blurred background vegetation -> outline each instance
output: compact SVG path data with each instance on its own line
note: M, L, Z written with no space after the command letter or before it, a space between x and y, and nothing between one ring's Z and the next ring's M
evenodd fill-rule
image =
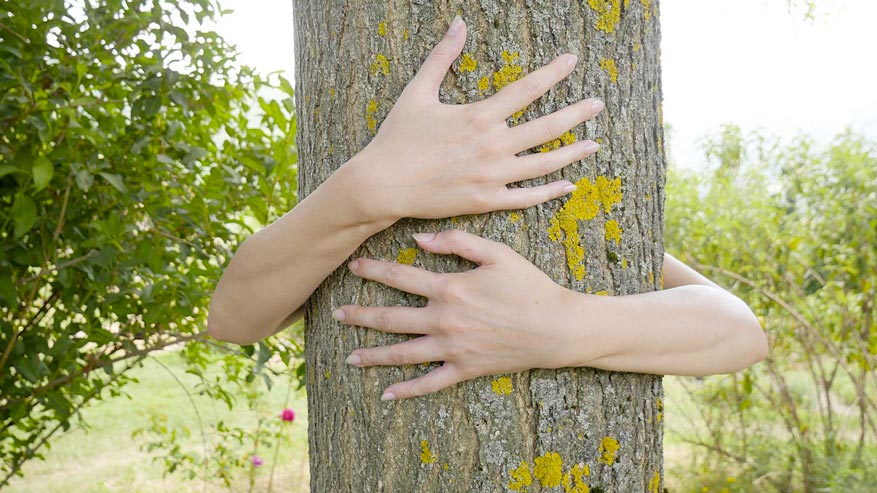
M307 491L307 441L300 325L251 347L219 344L201 335L212 285L237 242L295 205L296 174L295 125L291 84L276 75L262 76L234 64L235 50L206 26L222 12L212 1L36 0L22 3L0 2L0 454L0 489L11 491ZM875 144L847 130L825 147L803 136L791 141L726 125L704 139L702 166L671 167L667 182L666 249L746 300L761 317L772 347L766 361L733 375L665 378L666 487L680 492L870 492L877 473L877 332L874 308L877 291L877 173ZM298 412L294 421L281 419L284 408Z

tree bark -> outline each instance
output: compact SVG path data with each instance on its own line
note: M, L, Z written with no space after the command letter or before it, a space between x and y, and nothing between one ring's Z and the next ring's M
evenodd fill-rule
M464 56L455 62L440 91L441 102L456 104L480 100L566 51L580 56L575 72L509 124L519 124L591 96L605 101L606 111L541 151L588 137L602 143L598 154L545 178L522 183L528 185L564 178L579 184L578 194L528 209L429 221L406 219L368 240L354 255L410 263L433 271L450 272L473 267L459 258L418 252L410 233L458 228L510 245L560 284L581 292L620 295L656 290L661 283L665 162L662 141L658 0L520 0L504 2L493 0L355 2L339 0L295 0L295 45L299 162L299 197L303 198L370 141L381 121L457 13L469 24ZM343 363L352 349L398 342L406 337L344 326L330 316L342 304L423 306L425 299L354 277L341 265L309 299L306 317L306 344L311 486L313 492L429 492L476 491L659 492L663 481L662 376L597 370L590 368L542 370L475 379L429 396L394 403L378 399L386 385L423 374L436 364L362 369Z

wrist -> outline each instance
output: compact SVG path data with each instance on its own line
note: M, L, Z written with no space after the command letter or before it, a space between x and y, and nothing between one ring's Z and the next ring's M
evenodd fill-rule
M329 179L337 190L339 198L339 203L347 203L349 214L353 225L371 231L378 232L389 227L401 218L393 213L379 194L380 183L373 183L373 179L368 174L367 165L368 157L360 153L353 157L338 169Z
M390 225L403 218L404 214L400 212L390 196L386 192L390 184L378 175L376 162L379 158L370 153L367 147L350 159L338 172L343 172L342 177L349 192L349 197L361 212L363 221L370 223L378 223Z
M608 345L612 337L607 337L614 328L610 319L617 309L613 306L615 297L586 294L563 288L565 292L559 299L561 304L559 312L561 316L557 323L559 337L555 355L556 367L590 367L614 350Z

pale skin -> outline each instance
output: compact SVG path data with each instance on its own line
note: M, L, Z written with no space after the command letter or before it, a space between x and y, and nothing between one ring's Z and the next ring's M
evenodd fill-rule
M214 338L249 345L285 328L302 316L304 303L326 277L350 257L365 240L404 217L435 218L525 208L567 195L575 186L566 180L533 187L507 187L511 183L546 175L597 152L598 146L588 139L547 153L518 154L549 141L601 112L603 103L588 98L540 118L509 128L506 118L537 99L572 71L577 58L567 53L482 101L461 105L440 104L437 91L452 62L462 53L467 26L458 17L404 90L372 141L287 214L242 242L220 279L210 304L207 329ZM436 273L411 266L365 258L352 259L347 266L354 275L428 298L425 307L377 307L350 305L338 306L333 316L342 323L390 332L421 335L396 345L355 349L346 360L354 366L403 365L440 361L444 364L418 378L390 385L381 395L383 400L402 399L428 394L472 378L537 368L590 367L616 371L698 376L734 372L760 362L768 353L767 339L755 315L744 302L668 254L664 256L664 283L662 291L623 296L599 296L579 293L560 286L509 247L459 230L414 234L418 247L431 253L457 255L475 262L479 267L462 273Z

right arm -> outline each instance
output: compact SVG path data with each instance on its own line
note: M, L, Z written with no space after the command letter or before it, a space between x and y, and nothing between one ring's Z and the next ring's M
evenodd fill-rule
M318 285L368 238L404 217L429 219L524 208L563 196L576 188L567 180L530 187L507 187L509 183L544 176L596 152L598 146L588 139L545 153L516 155L553 139L599 112L604 106L594 99L582 100L543 117L509 128L506 118L537 99L572 71L577 58L564 54L485 100L463 105L443 105L438 98L439 86L452 63L460 54L466 39L466 26L458 17L401 95L381 125L374 139L283 217L246 239L235 253L217 284L208 313L208 332L215 338L240 344L252 344L288 326L302 315L302 306Z

